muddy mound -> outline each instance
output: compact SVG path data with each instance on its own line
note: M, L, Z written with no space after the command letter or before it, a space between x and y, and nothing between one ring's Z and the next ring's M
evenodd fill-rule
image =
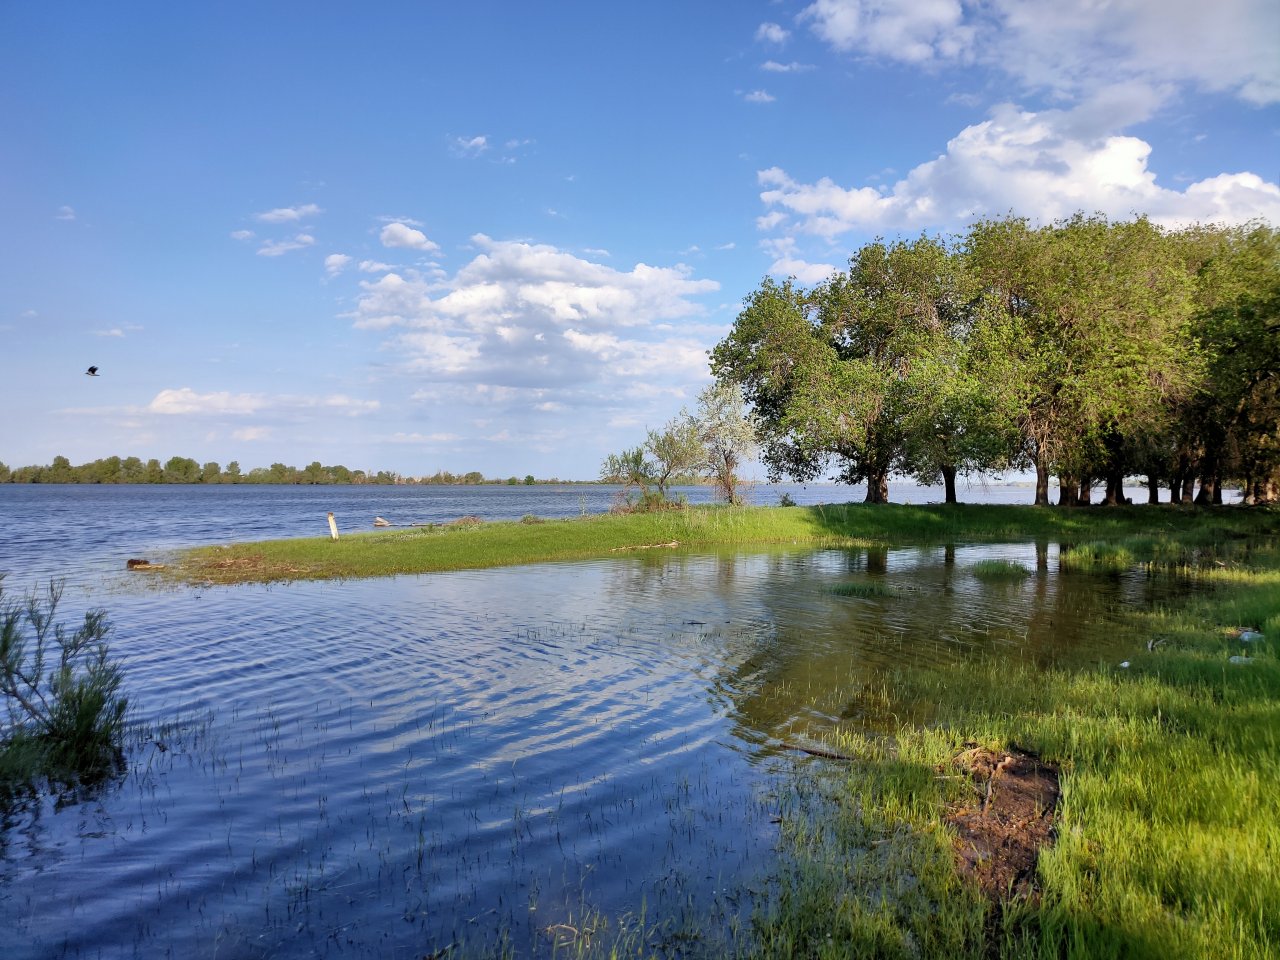
M1012 748L998 753L975 746L956 757L954 763L968 774L976 788L972 800L951 810L946 821L957 831L956 854L959 874L977 884L991 900L1002 901L1015 896L1036 897L1036 866L1039 850L1053 842L1056 809L1060 796L1058 769L1029 753Z

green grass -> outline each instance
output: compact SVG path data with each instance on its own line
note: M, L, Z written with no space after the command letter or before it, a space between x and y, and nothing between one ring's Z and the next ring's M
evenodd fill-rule
M898 591L880 581L852 581L835 585L831 589L831 593L838 596L861 598L873 598L884 597L895 598L901 595Z
M760 544L836 544L851 545L1048 540L1078 544L1146 537L1153 544L1173 539L1185 550L1236 540L1261 531L1280 532L1280 512L1239 508L1197 510L1175 507L1064 509L1006 506L926 506L850 504L806 507L686 507L662 512L590 516L539 523L511 522L437 526L347 535L336 541L325 538L290 539L186 550L164 574L190 582L261 582L300 579L354 578L602 557L629 550L709 547Z
M1180 612L1157 611L1142 618L1156 649L1133 651L1129 670L1110 665L1043 671L1026 664L989 660L938 669L900 669L885 678L884 688L851 694L934 705L928 724L897 726L891 740L870 740L853 730L834 735L834 749L862 759L810 789L810 798L785 814L785 847L793 852L776 906L757 919L758 954L768 956L913 956L1055 958L1256 958L1280 956L1280 702L1280 555L1273 546L1255 550L1249 567L1207 569L1198 575L1211 587ZM972 787L946 774L948 760L973 740L997 750L1015 744L1061 765L1063 792L1056 845L1042 852L1039 869L1042 898L996 910L960 884L951 866L950 833L944 821L946 806ZM1252 663L1233 666L1227 658L1242 646L1229 629L1261 625L1266 638L1249 645Z
M1031 571L1023 564L1018 562L1000 559L986 559L974 563L970 569L974 576L986 581L1020 581L1031 575Z

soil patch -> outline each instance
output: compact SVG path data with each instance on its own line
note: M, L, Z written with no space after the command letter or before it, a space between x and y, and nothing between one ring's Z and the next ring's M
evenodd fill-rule
M991 901L1001 902L1016 896L1037 897L1036 866L1039 849L1054 842L1055 810L1060 797L1058 768L1029 753L1013 748L997 753L975 746L956 757L954 763L971 777L977 792L970 802L950 810L946 821L958 831L955 849L958 871L978 886Z

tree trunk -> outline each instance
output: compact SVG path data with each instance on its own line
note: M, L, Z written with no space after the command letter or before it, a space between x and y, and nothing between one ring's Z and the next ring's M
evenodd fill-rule
M867 490L865 502L881 504L889 502L888 493L887 470L876 470L869 472L867 480Z
M1148 504L1158 504L1160 501L1160 486L1158 477L1153 473L1148 475Z
M1110 506L1124 505L1123 481L1123 477L1113 472L1109 472L1106 478L1106 489L1103 504Z
M1198 505L1213 505L1216 493L1218 472L1213 458L1206 458L1201 472L1200 489L1193 502Z
M956 468L952 465L942 465L941 470L944 479L945 489L945 502L948 504L956 504L958 501L956 493Z
M1195 476L1193 471L1187 470L1183 477L1179 501L1184 504L1188 504L1193 503L1195 487Z
M1036 477L1035 500L1034 502L1036 506L1045 506L1049 505L1049 474L1048 467L1037 459L1036 465Z
M1079 488L1076 480L1072 475L1066 474L1059 474L1059 481L1060 490L1059 499L1059 506L1074 506L1078 504L1078 496Z
M1089 505L1091 501L1092 481L1088 479L1083 479L1080 484L1078 500L1076 505Z

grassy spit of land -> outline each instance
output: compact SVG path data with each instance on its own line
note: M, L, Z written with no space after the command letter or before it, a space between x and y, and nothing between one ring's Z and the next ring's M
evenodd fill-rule
M731 946L706 944L709 954L782 957L1253 958L1280 957L1280 634L1280 511L1256 509L1186 510L1172 507L1066 511L1011 507L847 507L745 510L698 509L671 513L401 531L338 541L287 541L192 552L177 569L182 577L233 580L367 575L606 555L611 549L677 542L691 547L768 542L968 542L1044 539L1073 545L1060 554L1062 575L1103 576L1144 563L1153 574L1195 578L1202 586L1183 607L1141 613L1148 641L1120 663L1048 670L1006 659L982 659L936 669L905 667L849 692L850 716L893 716L896 705L934 704L928 722L892 724L886 731L836 727L830 752L854 759L821 759L781 799L781 863L770 902ZM950 811L975 802L975 784L954 761L975 743L997 752L1019 747L1057 766L1062 778L1054 844L1040 851L1034 893L992 901L959 877ZM651 937L601 935L579 955L652 956L670 953L671 940L656 929ZM679 940L683 953L698 955L696 938ZM992 568L989 577L1011 580L1018 571ZM1216 551L1227 540L1244 549Z
M846 504L797 507L683 507L657 512L582 516L558 521L527 517L522 521L488 523L457 521L447 524L343 535L340 539L302 538L197 548L184 551L165 573L188 582L232 583L368 577L603 557L625 551L673 547L702 548L759 544L804 544L877 545L911 543L960 543L1039 540L1092 545L1136 537L1139 551L1158 549L1162 543L1205 545L1279 526L1274 512L1229 508L1210 510L1169 506L1061 510L1015 506L915 506Z

